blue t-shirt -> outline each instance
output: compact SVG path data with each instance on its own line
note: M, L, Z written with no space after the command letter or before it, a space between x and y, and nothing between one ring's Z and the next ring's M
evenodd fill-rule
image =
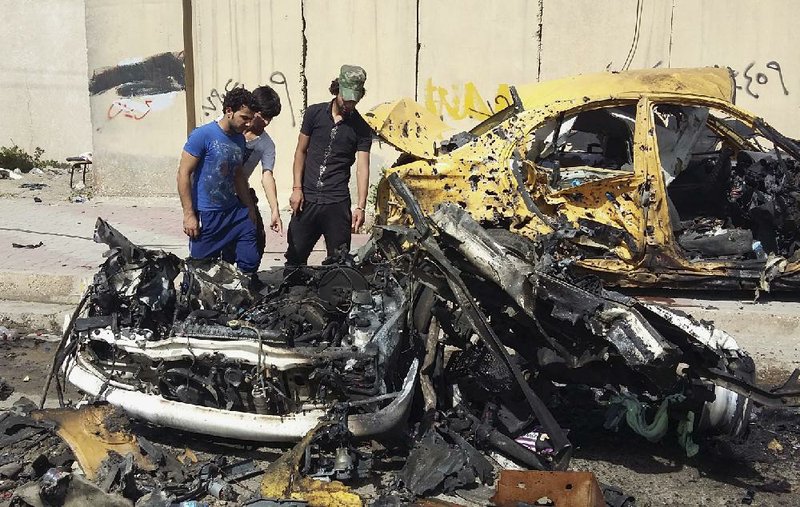
M193 130L184 146L184 150L193 156L199 158L198 166L193 174L192 195L194 206L197 211L223 211L231 209L239 205L234 184L235 171L242 165L245 148L245 139L243 135L238 133L226 134L216 121L197 128Z

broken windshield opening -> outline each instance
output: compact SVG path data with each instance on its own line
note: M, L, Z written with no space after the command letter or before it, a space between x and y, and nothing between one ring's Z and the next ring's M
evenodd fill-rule
M633 173L633 134L635 127L635 104L584 111L561 118L553 118L540 125L534 132L529 146L526 151L526 158L548 174L551 187L557 190L578 186L588 182Z
M654 107L655 130L663 176L668 186L668 203L671 222L676 239L690 258L752 259L765 260L770 253L790 258L798 251L800 231L800 173L797 159L772 141L772 130L751 126L723 111L700 106L686 106L659 104Z

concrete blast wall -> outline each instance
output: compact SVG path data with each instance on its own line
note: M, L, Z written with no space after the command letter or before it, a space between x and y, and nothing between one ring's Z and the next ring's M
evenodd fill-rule
M184 66L183 12L181 2L173 0L145 0L126 2L114 0L86 0L86 29L88 44L89 89L94 153L95 190L102 194L145 195L174 193L175 176L180 148L186 137L186 104Z
M790 135L800 136L800 119L796 113L800 100L800 59L792 50L798 42L792 14L799 10L791 0L767 0L756 8L745 2L676 0L672 2L649 0L556 0L488 2L480 0L369 0L262 2L252 0L195 2L194 33L197 118L206 122L211 107L232 84L273 84L284 101L284 112L268 129L278 147L276 174L282 206L288 201L293 151L304 105L330 99L327 88L342 63L357 63L367 69L367 94L358 107L362 112L382 102L409 95L455 126L469 127L508 104L508 86L581 73L654 67L729 66L737 71L737 103L763 116ZM394 151L376 144L372 155L373 183L378 171L393 161Z
M84 0L0 0L0 46L3 54L0 63L0 108L3 119L0 123L0 146L10 146L13 142L31 154L37 146L45 149L44 158L62 160L68 156L91 150L92 143L89 100L86 90L87 59Z
M0 142L10 137L27 148L38 144L59 155L86 150L90 141L94 149L97 190L107 194L175 194L174 174L188 126L213 120L221 111L222 96L233 86L271 84L282 98L283 111L268 128L277 145L276 177L282 206L288 203L292 158L304 106L331 98L326 90L342 63L360 64L368 71L367 94L358 107L363 112L379 103L410 95L454 126L468 127L508 104L508 86L590 72L658 67L729 66L737 72L737 102L795 138L800 136L800 57L797 52L800 33L794 26L800 7L795 0L764 0L758 3L724 0L509 0L505 1L463 0L153 0L0 1L6 22L54 29L5 31L0 36L12 50L0 74L6 93L0 99L10 117L0 127ZM373 174L393 161L395 154L384 146L375 145L372 158ZM90 76L81 91L79 72ZM91 140L86 125L91 102ZM80 24L85 1L85 30ZM186 63L187 79L180 73Z

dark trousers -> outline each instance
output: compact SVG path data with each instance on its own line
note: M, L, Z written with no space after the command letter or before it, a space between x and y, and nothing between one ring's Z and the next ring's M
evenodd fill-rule
M226 262L236 263L240 270L247 273L256 273L261 260L261 255L257 250L257 237L256 226L249 217L248 209L242 206L238 206L230 210L220 211L199 211L200 233L198 237L189 241L190 257L198 259L222 257Z
M288 230L288 248L286 254L286 266L305 265L314 246L321 236L324 236L328 255L330 258L340 248L344 245L348 251L350 247L352 214L349 199L338 203L330 204L305 203L301 212L292 215Z

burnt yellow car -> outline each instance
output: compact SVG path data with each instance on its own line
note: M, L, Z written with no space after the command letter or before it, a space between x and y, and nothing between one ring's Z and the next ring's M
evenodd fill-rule
M509 88L508 106L466 132L455 133L442 120L409 99L378 106L364 116L379 135L403 153L386 174L398 173L427 214L443 202L458 203L488 230L503 232L508 239L528 238L537 261L563 267L576 275L594 274L613 286L785 290L800 288L800 146L752 114L734 105L735 84L729 68L659 69L587 75ZM378 223L391 224L407 220L401 201L393 195L384 177L377 190Z

